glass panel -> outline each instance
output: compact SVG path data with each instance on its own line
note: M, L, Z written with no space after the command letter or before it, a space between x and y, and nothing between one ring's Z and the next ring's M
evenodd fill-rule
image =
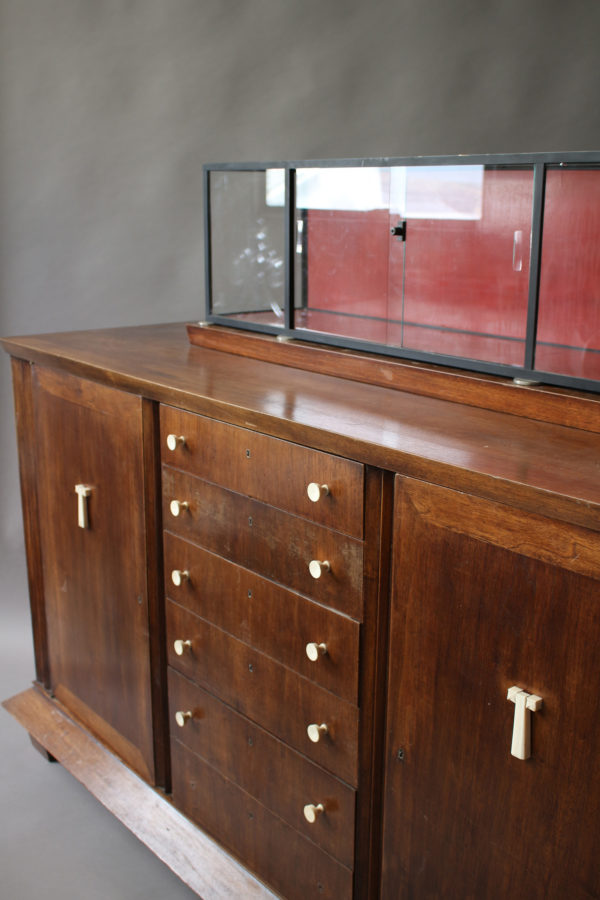
M533 168L506 169L463 166L435 166L311 169L297 170L297 236L296 327L329 334L410 349L523 366L528 303L533 185Z
M400 347L513 365L523 365L524 358L529 282L533 180L533 168L511 169L465 165L461 166L428 166L399 169L392 188L392 205L406 222L405 261L401 264L392 253L390 264L390 326L387 343Z
M596 169L560 169L548 169L546 183L535 366L538 370L600 380L600 171Z
M216 315L227 316L243 321L283 327L285 296L285 234L284 177L283 169L264 171L214 171L210 173L211 257L211 312Z
M295 327L328 334L384 343L387 329L388 262L389 246L389 168L370 167L350 168L298 169L296 173L296 298Z

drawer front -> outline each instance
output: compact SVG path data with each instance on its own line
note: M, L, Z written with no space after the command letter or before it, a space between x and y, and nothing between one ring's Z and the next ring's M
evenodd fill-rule
M357 619L362 617L362 602L363 546L361 542L241 495L206 482L185 473L163 466L163 521L167 529L241 565L254 570L264 576L310 596ZM320 578L312 577L309 568L311 561L329 564L329 571L324 567ZM178 516L172 514L172 502L180 504Z
M350 704L174 603L167 601L167 631L169 664L275 735L354 787L357 783L358 708ZM319 735L319 741L313 742L306 731L310 725L320 726L327 725L327 732ZM173 648L175 640L190 641L179 657Z
M175 804L181 811L204 828L238 857L253 871L288 900L304 900L317 897L321 900L352 900L352 871L272 813L264 806L176 740L171 741L173 796Z
M351 619L307 599L174 535L167 532L164 536L165 560L165 593L176 602L248 644L354 704L358 699L359 624ZM320 646L317 659L310 659L306 651L309 644L326 646L325 653Z
M173 736L232 781L297 830L350 868L353 864L355 791L287 746L264 730L243 717L187 679L170 668L169 673L169 699L171 730ZM303 811L306 804L323 805L324 809L312 824L307 821ZM182 727L175 722L176 711L193 715L182 719Z
M165 463L254 498L359 538L363 537L364 468L361 464L335 456L167 406L162 406L160 411L162 456ZM307 488L310 483L328 486L328 493L321 491L319 499L313 502L308 497ZM185 440L176 442L173 450L169 449L167 438L170 434Z

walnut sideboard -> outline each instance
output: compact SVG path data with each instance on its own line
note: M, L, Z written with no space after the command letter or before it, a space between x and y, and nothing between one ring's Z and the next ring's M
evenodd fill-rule
M36 670L35 685L5 703L42 749L68 769L205 900L235 897L348 900L412 898L599 898L600 894L600 401L596 395L539 386L517 386L509 380L207 328L192 345L182 324L4 339L12 359Z

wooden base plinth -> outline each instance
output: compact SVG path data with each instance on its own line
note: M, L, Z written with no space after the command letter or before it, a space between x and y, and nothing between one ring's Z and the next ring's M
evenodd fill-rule
M33 687L6 701L2 704L29 733L35 745L41 746L47 755L57 760L97 799L189 887L205 900L276 900L276 895L257 880L210 838L176 810L166 798L136 775L74 720L40 689Z

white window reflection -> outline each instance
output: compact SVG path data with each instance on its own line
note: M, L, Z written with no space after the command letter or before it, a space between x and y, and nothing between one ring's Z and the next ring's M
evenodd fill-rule
M484 167L479 165L464 166L366 167L296 169L296 205L298 209L312 209L350 211L365 211L389 208L390 213L408 219L478 220L482 218ZM266 172L266 201L268 206L283 206L285 198L285 172L281 169L271 169Z
M477 220L482 219L484 166L435 166L395 167L391 169L390 202L391 212L396 213L403 218L462 220Z

